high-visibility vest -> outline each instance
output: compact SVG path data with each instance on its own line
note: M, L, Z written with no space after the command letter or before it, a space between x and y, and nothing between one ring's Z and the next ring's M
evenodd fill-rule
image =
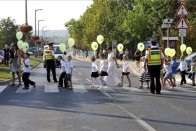
M53 59L52 54L52 50L46 50L45 49L44 54L46 60L50 60Z
M150 48L152 49L148 49L148 65L151 65L149 66L154 65L161 65L161 57L162 53L160 49L158 48Z

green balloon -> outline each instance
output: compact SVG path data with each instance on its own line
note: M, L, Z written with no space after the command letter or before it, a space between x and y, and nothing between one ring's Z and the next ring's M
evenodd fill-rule
M21 49L23 48L23 41L21 40L20 39L17 43L18 48Z
M59 46L59 48L61 52L65 52L66 50L66 45L63 43L62 42Z
M23 35L24 34L20 31L16 33L16 37L18 40L22 39Z
M75 44L75 40L73 38L69 38L68 43L69 47L71 47Z

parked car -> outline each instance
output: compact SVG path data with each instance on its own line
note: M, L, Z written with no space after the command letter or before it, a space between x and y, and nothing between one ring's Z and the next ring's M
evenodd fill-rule
M4 63L4 51L2 50L0 50L0 64Z

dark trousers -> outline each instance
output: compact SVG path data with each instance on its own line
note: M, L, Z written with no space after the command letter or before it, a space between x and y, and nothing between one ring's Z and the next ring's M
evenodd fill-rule
M23 79L24 85L25 87L29 87L29 83L31 85L34 85L36 83L34 82L29 79L30 73L26 73L24 72L22 76L22 81Z
M9 56L5 56L4 59L4 61L5 65L9 65Z
M153 93L155 93L155 89L157 93L160 93L161 89L160 76L160 74L161 66L148 66L148 70L150 75L150 81L151 79L150 84L150 91ZM155 86L155 81L154 81L156 78L156 84Z
M59 84L57 84L61 87L63 87L63 81L64 83L64 87L67 87L67 82L66 84L65 78L66 72L62 72L60 75L59 80Z
M57 81L56 76L56 69L54 60L46 60L46 64L47 76L47 80L50 81L50 70L52 70L53 78L54 81Z
M180 71L181 77L181 84L186 84L186 78L185 77L186 71L184 70L185 71Z

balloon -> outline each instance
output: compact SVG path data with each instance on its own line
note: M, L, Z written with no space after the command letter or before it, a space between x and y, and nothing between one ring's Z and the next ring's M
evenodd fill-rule
M119 44L118 43L117 48L119 52L123 50L124 47L123 44Z
M75 40L73 38L69 38L68 43L69 47L71 47L75 44Z
M180 47L181 52L184 52L186 49L186 45L184 44L183 43Z
M102 44L104 40L104 37L102 35L98 35L97 38L97 42L100 44Z
M191 47L187 47L186 52L187 54L191 54L192 52L192 48Z
M21 40L20 39L17 43L18 48L21 49L23 48L23 41Z
M18 40L22 39L23 35L24 34L20 31L16 33L16 37Z
M145 48L143 43L139 43L137 47L139 49L137 50L143 51L144 49Z
M96 42L92 42L91 47L94 51L97 50L98 46L98 43Z
M166 48L164 52L166 54L164 55L170 56L170 51L171 49L170 48Z
M173 57L173 55L174 57L176 53L175 49L170 49L169 54L169 56Z
M26 42L24 42L23 45L22 49L25 53L29 48L29 44Z
M65 52L66 48L66 45L63 43L62 42L59 46L59 48L61 52Z

